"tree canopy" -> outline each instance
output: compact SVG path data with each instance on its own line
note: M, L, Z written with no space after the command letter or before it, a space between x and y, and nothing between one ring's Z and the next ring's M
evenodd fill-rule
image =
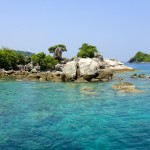
M0 68L4 68L6 70L12 69L16 69L17 67L17 65L24 65L29 62L29 57L25 57L25 56L24 54L14 50L7 48L1 48L0 51Z
M15 69L17 64L17 55L14 53L16 52L14 52L10 49L6 48L2 48L1 50L0 48L0 68L3 68L7 70L10 69Z
M96 46L93 46L86 43L82 44L82 46L78 49L80 50L77 54L78 57L85 58L90 57L88 58L93 58L95 53L99 51L97 50Z
M56 64L58 63L58 60L54 59L52 56L48 55L47 56L44 52L40 52L40 53L32 55L31 58L32 61L34 65L40 65L42 71L43 70L54 69Z
M61 48L62 51L67 51L66 46L62 44L57 44L59 45L55 45L48 48L48 50L50 53L54 53L56 49L57 48L59 48L57 47Z

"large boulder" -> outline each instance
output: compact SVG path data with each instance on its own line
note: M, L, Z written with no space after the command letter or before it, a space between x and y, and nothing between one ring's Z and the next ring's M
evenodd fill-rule
M96 78L97 79L99 79L99 81L103 81L102 82L111 80L113 78L113 74L111 70L107 69L101 69L100 73L99 74Z
M90 80L98 75L100 71L100 65L98 59L97 61L94 59L87 58L83 58L79 60L78 63L80 75L82 77L83 75L83 78L89 81Z
M75 61L71 61L69 62L64 66L63 71L63 72L65 76L67 81L74 81L76 79L77 67L77 62Z

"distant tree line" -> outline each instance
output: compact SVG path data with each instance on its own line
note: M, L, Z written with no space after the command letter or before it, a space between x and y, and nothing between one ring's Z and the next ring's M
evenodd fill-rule
M36 54L30 52L24 51L17 51L12 49L6 48L1 48L0 51L0 68L4 68L5 70L14 69L14 70L17 69L17 65L24 65L32 61L33 65L39 65L41 68L41 70L55 69L55 65L59 63L59 62L63 60L62 56L62 52L67 51L67 50L66 46L62 44L58 44L50 47L48 49L49 52L54 54L53 58L51 55L47 55L43 52ZM79 48L79 52L77 53L77 57L85 58L90 57L88 58L93 58L98 51L96 47L97 46L93 46L86 43L85 43Z

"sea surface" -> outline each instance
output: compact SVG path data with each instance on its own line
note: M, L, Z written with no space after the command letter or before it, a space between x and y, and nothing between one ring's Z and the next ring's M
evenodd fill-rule
M134 73L144 73L150 76L150 64L126 64L137 69L135 72L130 72L115 74L113 81L102 83L65 83L43 82L32 82L8 80L0 79L0 150L150 150L150 79L131 79L130 75ZM117 78L125 78L123 79L136 85L137 89L145 91L142 93L122 93L112 89L112 85L119 82ZM85 87L85 85L93 89L90 91L85 91L81 89Z

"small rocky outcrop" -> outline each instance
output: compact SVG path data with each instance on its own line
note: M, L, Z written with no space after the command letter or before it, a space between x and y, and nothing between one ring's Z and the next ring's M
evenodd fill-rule
M81 88L82 91L86 90L87 92L87 90L90 91L95 89L92 87L84 86L86 87Z
M131 83L127 82L123 82L123 83L114 84L112 87L112 88L121 92L134 93L139 93L143 91L141 91L136 89L135 85Z
M139 74L139 75L135 73L136 74L131 75L130 78L147 78L149 77L145 74Z
M130 78L138 78L138 75L136 73L132 75L131 74Z
M114 71L132 71L133 69L133 68L125 66L125 64L121 62L114 59L104 59L105 68L107 68Z
M146 74L140 74L139 73L138 78L146 78L147 77Z

